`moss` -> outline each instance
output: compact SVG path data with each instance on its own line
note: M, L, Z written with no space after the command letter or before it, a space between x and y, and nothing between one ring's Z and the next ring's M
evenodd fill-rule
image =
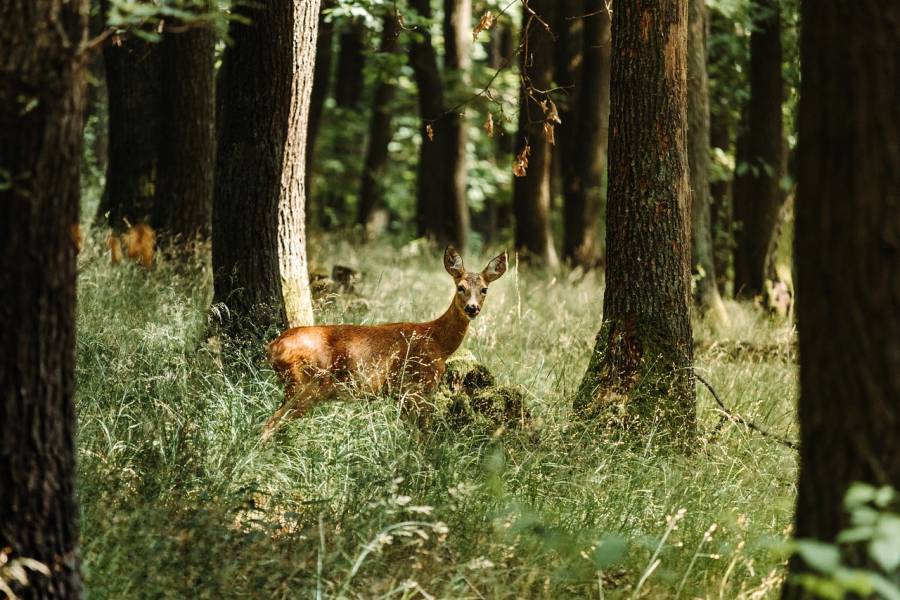
M438 408L438 414L443 413L448 424L455 427L470 423L478 423L494 427L501 426L515 428L527 425L531 419L530 414L525 406L523 390L517 386L498 386L494 375L483 365L478 362L470 352L448 360L443 383L435 393L435 403Z

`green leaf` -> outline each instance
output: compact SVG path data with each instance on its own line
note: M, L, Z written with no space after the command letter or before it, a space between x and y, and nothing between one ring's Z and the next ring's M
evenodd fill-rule
M879 520L879 512L873 508L866 506L860 506L853 510L851 517L852 524L858 526L873 525Z
M900 515L888 514L881 517L875 529L875 534L869 545L869 555L889 574L900 566Z
M890 486L883 486L875 492L873 501L879 508L886 508L891 504L895 497L895 490Z
M887 579L876 573L869 573L869 579L874 590L881 596L887 600L900 600L900 588L895 584L887 580Z
M849 487L845 495L844 502L845 509L850 512L872 501L875 497L875 488L868 484L856 482Z
M812 540L800 540L796 542L797 552L804 560L808 565L820 572L827 574L832 574L840 567L840 554L838 548L832 545Z
M862 525L843 530L839 533L836 539L837 543L848 544L871 540L875 530L873 526L869 525Z

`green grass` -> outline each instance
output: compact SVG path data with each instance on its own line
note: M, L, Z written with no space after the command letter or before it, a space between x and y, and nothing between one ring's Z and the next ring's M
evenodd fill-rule
M625 439L612 432L598 432L571 418L569 402L586 365L602 307L601 283L592 275L580 281L512 266L507 275L493 285L484 310L463 345L505 385L522 385L535 422L531 428L497 434L477 423L462 427L438 420L429 434L419 436L391 399L321 405L307 418L290 423L266 448L258 444L260 426L281 402L281 391L272 372L249 353L220 356L206 338L211 275L203 260L161 264L149 275L133 265L110 266L97 240L89 241L79 260L77 379L79 490L82 512L82 553L88 593L94 598L153 597L447 598L674 597L680 588L682 598L761 598L777 596L785 559L773 548L786 536L792 517L796 460L793 452L729 422L687 457L670 451L653 439ZM328 269L334 261L360 269L359 295L336 296L318 304L318 322L375 322L430 319L445 309L453 290L436 252L421 246L357 245L326 238L313 244L313 264ZM723 344L790 348L794 332L743 305L728 304L733 323L722 332L697 323L697 367L735 410L780 433L795 436L796 365L782 354L722 352ZM707 392L698 390L702 431L711 434L721 416ZM487 262L466 257L473 268Z

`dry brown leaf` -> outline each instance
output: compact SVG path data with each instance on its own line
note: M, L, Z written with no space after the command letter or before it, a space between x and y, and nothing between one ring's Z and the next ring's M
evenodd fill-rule
M483 31L491 28L495 21L495 16L492 11L488 10L482 16L479 22L473 30L473 44L477 39L478 35Z
M546 120L556 124L560 124L561 120L558 113L557 107L550 97L549 97L540 103L542 109Z
M543 130L546 141L551 145L555 145L555 126L548 121L543 122Z
M429 141L433 141L434 133L432 125L430 123L426 124L426 134L428 138Z
M513 168L514 177L524 177L527 175L528 159L531 152L531 148L527 141L523 148L517 155L514 161Z
M489 138L493 138L494 134L494 123L492 113L489 112L486 120L484 124L484 128Z

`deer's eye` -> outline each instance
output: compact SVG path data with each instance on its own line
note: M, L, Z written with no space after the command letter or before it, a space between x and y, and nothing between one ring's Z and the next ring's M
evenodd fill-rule
M457 287L457 291L460 293L464 293L465 291L465 290L464 286L461 285Z
M486 288L482 288L481 290L481 294L484 295L486 295L488 291L488 289Z

